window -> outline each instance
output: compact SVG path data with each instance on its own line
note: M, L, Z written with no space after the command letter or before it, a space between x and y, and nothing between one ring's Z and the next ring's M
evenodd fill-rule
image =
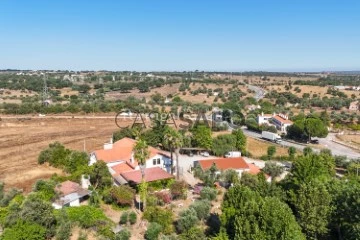
M160 164L160 158L157 159L157 164Z
M153 165L156 165L156 159L153 159Z

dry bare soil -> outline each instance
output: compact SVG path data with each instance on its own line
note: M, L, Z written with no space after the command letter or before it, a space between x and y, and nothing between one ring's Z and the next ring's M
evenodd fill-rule
M12 187L22 188L27 193L33 184L37 179L46 178L55 173L61 174L60 170L45 165L39 166L37 160L39 153L47 147L51 143L57 141L74 150L83 150L85 141L85 147L88 152L102 147L103 143L108 141L111 136L112 132L118 129L113 118L105 119L34 119L21 121L14 119L3 119L0 123L0 181L4 181L7 188Z

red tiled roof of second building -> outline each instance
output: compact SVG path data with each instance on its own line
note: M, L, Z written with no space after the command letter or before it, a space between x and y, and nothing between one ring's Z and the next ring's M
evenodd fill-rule
M55 190L64 195L67 195L78 191L82 189L79 184L68 180L68 181L63 182L59 184L56 188L57 189Z
M151 168L146 168L145 171L145 180L146 182L150 182L158 180L168 179L173 178L173 176L167 172L158 167L155 167ZM136 171L131 171L122 173L120 174L125 180L129 182L140 183L142 179L141 170L134 170Z
M275 119L284 124L292 124L293 122L291 120L285 119L277 115L273 117Z
M217 168L217 169L221 170L232 169L249 169L249 167L248 165L243 158L239 157L235 158L228 158L212 159L200 160L198 161L202 169L205 170L211 168L211 166L212 166L214 162Z

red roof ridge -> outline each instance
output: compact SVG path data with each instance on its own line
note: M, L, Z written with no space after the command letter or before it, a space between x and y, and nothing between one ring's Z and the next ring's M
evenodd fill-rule
M216 166L219 170L234 169L249 169L249 165L246 162L242 157L238 157L234 158L227 158L209 159L199 160L198 162L203 170L208 169L214 164L216 165Z

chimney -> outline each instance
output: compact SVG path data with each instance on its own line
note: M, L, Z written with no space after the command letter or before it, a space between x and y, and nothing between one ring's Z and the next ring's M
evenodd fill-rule
M264 116L264 113L262 111L261 116Z

